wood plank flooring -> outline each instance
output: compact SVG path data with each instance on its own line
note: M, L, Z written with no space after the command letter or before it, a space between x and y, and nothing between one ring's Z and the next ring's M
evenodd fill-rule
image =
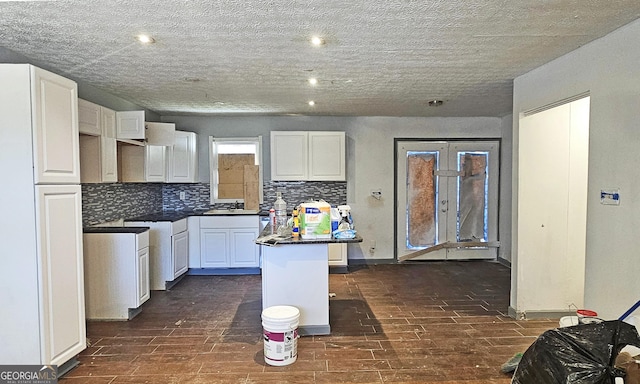
M264 364L261 319L261 277L257 275L233 276L187 276L170 291L153 291L141 314L129 322L88 322L88 336L91 346L79 356L80 364L59 381L64 384L95 383L247 383L429 383L508 384L511 377L500 372L500 366L517 352L523 352L545 330L557 327L558 319L518 321L506 316L509 300L510 270L499 263L482 261L455 262L447 261L351 267L350 274L330 274L330 291L337 295L330 299L331 335L302 337L298 342L298 358L295 363L280 368Z

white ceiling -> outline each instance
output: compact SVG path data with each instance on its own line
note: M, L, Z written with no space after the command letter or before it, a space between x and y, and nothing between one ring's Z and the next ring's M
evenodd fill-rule
M81 1L0 1L0 46L28 57L32 63L91 85L163 115L191 114L258 115L412 116L502 116L512 111L512 79L640 17L639 0L383 0L252 0L159 0L141 1L85 0ZM150 33L158 42L144 47L133 39L140 33ZM308 40L316 33L327 41L323 47L312 47ZM445 104L439 108L427 107L428 100L443 99ZM307 82L308 77L317 77L320 83L313 88ZM306 104L310 99L317 103L313 108Z

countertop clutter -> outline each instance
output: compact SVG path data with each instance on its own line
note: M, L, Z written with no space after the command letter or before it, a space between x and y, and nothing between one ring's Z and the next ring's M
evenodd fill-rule
M345 239L335 238L336 237L327 238L305 239L300 237L286 236L279 235L272 232L272 225L267 224L256 240L256 244L270 246L278 244L319 244L342 243L358 243L364 241L357 233L354 238Z

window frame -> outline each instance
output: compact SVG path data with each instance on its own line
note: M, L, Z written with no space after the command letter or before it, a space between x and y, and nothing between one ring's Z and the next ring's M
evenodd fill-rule
M263 173L262 140L262 135L254 137L219 137L209 136L209 163L210 185L210 204L244 202L244 198L232 199L218 199L218 185L219 181L218 166L218 149L216 144L234 144L243 145L252 144L256 146L255 158L259 167L259 203L263 204Z

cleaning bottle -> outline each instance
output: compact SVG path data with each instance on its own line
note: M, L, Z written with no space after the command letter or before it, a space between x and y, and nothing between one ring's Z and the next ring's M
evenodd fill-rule
M276 192L276 199L274 203L275 217L275 223L276 233L279 235L284 236L288 235L287 217L286 206L286 202L282 198L281 192Z
M294 209L293 211L292 218L293 216L292 234L293 238L298 238L299 236L299 222L298 213L297 209Z

